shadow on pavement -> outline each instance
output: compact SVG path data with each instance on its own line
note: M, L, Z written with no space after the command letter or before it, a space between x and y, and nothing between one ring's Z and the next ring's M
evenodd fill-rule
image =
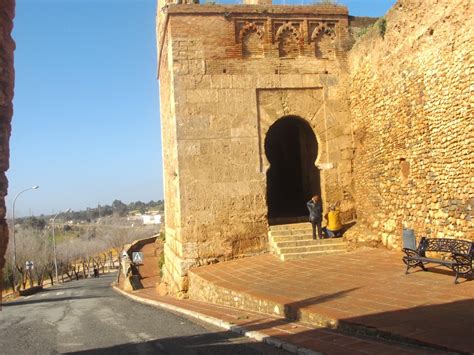
M29 304L42 303L50 303L54 302L67 301L79 299L87 299L108 298L105 296L76 296L72 297L68 297L46 298L40 298L25 300L16 301L4 303L2 303L2 307L7 307L25 305Z
M413 340L420 343L430 344L441 349L452 350L464 354L474 354L474 299L452 302L411 308L366 315L342 320L345 324L362 325L367 329L372 328L377 330L380 336L394 337L395 336ZM417 297L415 289L413 295L407 295L407 298L413 297Z
M263 343L255 342L236 334L232 332L227 331L180 337L175 337L160 339L138 343L128 343L109 347L66 353L82 355L89 354L93 355L106 354L171 354L196 355L201 354L206 355L229 354L246 354L250 355L257 354L265 354L282 355L289 354L285 351L268 346Z
M292 321L299 318L301 307L323 302L329 299L340 297L354 290L350 289L331 295L317 297L285 305L285 310L290 309L286 314L287 319L276 319L272 321L253 320L239 325L248 330L265 332L273 328L283 329L283 335L279 335L280 339L286 342L330 354L382 354L386 353L411 354L445 354L449 353L474 354L474 299L398 310L371 314L352 318L340 319L336 329L322 327L294 332L285 332L284 330L296 328ZM415 293L406 297L417 297Z
M286 318L294 320L301 320L301 309L307 307L318 304L324 303L328 301L344 297L348 294L360 288L359 287L349 289L330 294L325 294L315 297L305 299L295 302L289 303L284 305L284 313Z

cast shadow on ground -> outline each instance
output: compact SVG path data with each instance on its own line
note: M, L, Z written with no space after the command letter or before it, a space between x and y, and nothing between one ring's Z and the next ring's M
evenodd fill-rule
M301 310L307 307L327 302L335 299L342 298L354 291L361 287L358 287L349 289L330 294L325 294L314 297L309 298L294 302L288 303L284 305L284 312L285 318L293 320L301 320Z
M402 354L446 354L450 353L471 354L474 350L472 333L474 314L474 300L467 300L437 305L410 308L392 312L385 312L340 320L338 329L320 328L311 329L284 319L278 319L268 322L265 317L240 324L236 328L244 328L248 331L261 331L278 328L283 329L292 329L293 332L280 332L278 337L280 341L293 344L300 348L310 348L324 353L351 354L381 354L385 353ZM189 336L164 338L144 342L122 344L109 347L70 352L69 354L128 354L139 353L195 355L200 354L279 354L279 348L274 350L259 343L244 339L240 335L226 331ZM297 327L299 331L293 331Z
M317 350L322 352L354 354L359 350L371 354L381 354L387 350L385 341L389 341L395 348L399 348L395 353L404 353L403 348L408 347L418 349L414 352L431 353L445 353L445 351L463 354L474 354L474 299L454 302L402 309L395 311L383 312L345 319L340 319L334 329L326 328L318 328L282 336L282 340L292 343L298 342L304 347L305 345L313 347L317 344ZM262 322L260 318L239 325L250 331L264 331L271 328L292 329L302 326L293 324L294 319L288 318ZM417 297L415 293L406 297ZM356 338L351 340L346 337Z
M380 337L391 337L395 334L399 336L414 339L420 343L429 343L440 349L448 349L462 353L466 353L470 354L474 353L474 299L469 299L446 303L409 308L399 310L367 315L342 320L341 326L352 325L355 331L361 325L366 328L376 328ZM413 294L407 295L407 298L416 297L416 289Z
M1 307L8 307L26 305L30 304L43 303L52 303L62 301L70 301L78 299L87 299L108 298L105 296L99 296L95 295L93 296L76 296L68 297L46 298L39 298L24 300L3 303L2 302Z
M349 289L330 294L325 294L315 297L313 297L285 304L284 307L284 318L275 319L274 321L262 323L257 320L245 323L241 326L248 328L253 331L257 331L266 329L277 326L281 326L289 323L290 322L297 321L301 320L301 312L304 308L324 303L331 300L342 298L359 288L353 288Z
M455 273L453 270L449 269L444 266L440 265L433 265L431 266L425 265L426 271L422 270L421 268L411 269L407 275L413 274L421 272L421 273L426 272L438 274L443 275L450 276L453 278L453 282L454 280ZM473 280L473 276L460 275L458 280L457 283L460 284L468 282Z
M261 354L284 355L289 353L279 349L274 349L262 343L253 341L240 335L230 331L221 331L217 332L188 336L164 338L138 343L127 343L104 348L90 349L81 351L66 353L68 354L83 355L95 355L136 354L169 354L192 355L207 355L230 354L246 354L253 355Z

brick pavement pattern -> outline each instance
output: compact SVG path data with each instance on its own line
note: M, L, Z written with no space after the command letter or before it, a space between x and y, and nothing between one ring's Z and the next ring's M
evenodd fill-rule
M253 310L335 328L357 330L416 342L442 348L469 353L474 353L474 283L463 279L460 284L455 285L452 271L442 267L430 267L428 272L415 270L406 276L401 252L378 249L361 249L342 255L328 255L308 260L281 261L270 255L265 255L236 260L193 269L190 278L190 294L193 299Z
M395 282L402 280L421 289L425 284L436 283L441 287L449 287L445 292L439 289L437 303L449 302L454 297L451 290L459 292L458 300L470 299L473 289L472 283L465 282L456 286L452 284L452 276L444 273L415 273L405 277L398 253L389 252L386 266L380 269L385 251L379 250L358 250L360 251L339 256L337 260L329 256L316 259L287 262L282 262L270 255L242 259L195 269L193 275L213 281L213 287L223 287L222 293L235 295L236 290L247 292L272 307L275 302L288 301L289 306L293 298L301 301L292 303L303 309L319 305L319 309L329 310L326 316L334 315L338 312L349 312L348 319L370 319L362 314L367 311L360 302L373 302L372 307L379 307L385 303L394 305L391 309L410 309L415 307L416 302L402 306L394 306L408 297L416 298L425 297L425 305L432 299L412 291L403 294L403 288L396 287ZM266 314L252 310L189 299L180 300L169 296L160 296L153 285L153 280L159 280L159 275L154 267L157 261L152 244L147 244L141 250L145 256L145 265L140 269L145 289L131 292L132 295L146 302L152 301L156 305L174 308L182 313L209 318L242 328L249 332L259 332L257 338L295 353L299 350L306 349L325 354L444 354L442 350L435 350L412 345L407 345L340 331L298 320L285 319L284 315ZM468 307L461 303L445 325L448 330L451 325L450 320L459 320L458 326L472 328L472 313L467 313ZM396 321L391 316L385 317L385 312L374 311L370 315L374 316L374 320ZM376 285L381 276L373 276L384 273L395 281L390 285L385 284ZM468 344L471 337L462 335L461 345L473 346ZM420 330L426 330L431 324L431 319L426 319L425 326ZM380 290L372 296L363 296L377 289ZM399 313L408 322L409 317ZM223 303L226 296L217 301ZM302 301L306 296L307 306Z
M156 255L156 251L154 243L150 243L143 246L140 251L143 252L144 259L145 261L143 265L139 266L139 271L141 278L142 285L146 288L150 287L154 288L156 284L160 279L158 264L158 258Z

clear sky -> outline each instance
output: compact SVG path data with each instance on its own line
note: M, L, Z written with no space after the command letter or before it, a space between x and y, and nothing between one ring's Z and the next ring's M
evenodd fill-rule
M16 201L16 215L48 214L70 208L77 210L111 203L115 198L125 202L163 199L161 144L158 85L156 78L155 0L17 0L14 36L17 46L15 57L16 76L13 120L12 125L10 168L7 174L9 179L8 213L10 217L12 200L18 192L33 185L41 185L38 190L26 192ZM396 0L341 0L337 2L348 6L352 16L381 16L394 4ZM274 1L275 4L291 3L308 4L313 2L309 1Z

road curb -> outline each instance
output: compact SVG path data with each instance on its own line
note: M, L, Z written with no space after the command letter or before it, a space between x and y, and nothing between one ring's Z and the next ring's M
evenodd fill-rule
M176 306L161 302L144 298L125 292L112 283L112 288L117 292L137 302L153 306L172 311L186 315L216 326L264 343L273 347L286 350L291 353L299 355L323 355L323 353L314 351L310 349L302 347L298 347L294 344L283 341L275 337L272 337L262 332L248 330L245 328L229 322L197 312Z

